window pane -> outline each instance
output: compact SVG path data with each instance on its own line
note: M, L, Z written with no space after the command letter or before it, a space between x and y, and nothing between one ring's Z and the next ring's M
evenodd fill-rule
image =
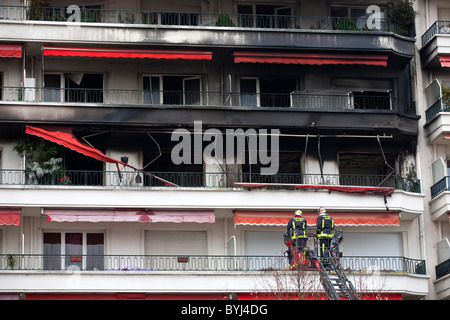
M44 94L44 101L51 102L57 102L61 101L61 76L58 74L45 74L44 77L44 83L45 87Z
M86 269L89 270L95 270L93 269L104 270L104 234L100 233L87 233L87 246Z
M44 233L43 240L44 240L43 253L44 253L43 264L44 270L56 270L61 269L61 262L60 258L61 254L61 233Z
M190 78L188 79L184 79L184 93L185 99L184 103L187 105L200 105L200 79L198 78Z
M65 254L66 268L73 265L79 267L81 270L82 266L82 233L65 233Z
M256 79L241 79L240 82L240 90L241 102L241 106L257 106L257 97L256 93L257 93Z
M144 104L148 104L159 105L161 104L160 97L161 93L160 82L160 77L145 77L143 78L144 94Z

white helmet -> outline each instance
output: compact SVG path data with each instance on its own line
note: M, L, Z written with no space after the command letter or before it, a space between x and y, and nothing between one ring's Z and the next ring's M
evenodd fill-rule
M302 216L302 211L300 210L296 210L295 212L295 216Z
M324 207L320 207L318 211L319 213L319 215L323 215L327 214L326 209Z

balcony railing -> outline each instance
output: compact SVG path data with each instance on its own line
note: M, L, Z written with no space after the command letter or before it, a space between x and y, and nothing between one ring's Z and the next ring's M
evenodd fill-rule
M383 175L343 174L311 174L289 173L278 173L274 175L263 175L255 173L231 173L185 172L149 172L145 175L132 171L87 171L69 170L59 171L39 176L23 170L8 170L2 169L0 173L0 185L58 185L70 187L75 186L100 186L139 187L165 187L164 183L151 176L156 176L182 187L231 188L236 188L235 182L273 183L284 184L329 185L364 186L369 187L391 187L395 189L416 193L421 193L420 180L400 177L395 175L387 177Z
M436 183L431 187L431 197L433 198L446 191L450 191L450 176L446 176Z
M438 113L443 112L450 112L450 98L446 98L444 97L442 98L441 98L437 101L430 107L426 110L426 121L429 121L435 117Z
M387 112L394 111L403 114L415 115L416 111L415 102L398 99L394 97L370 95L332 94L327 90L322 94L311 94L299 91L287 93L251 93L215 92L157 91L110 89L91 89L24 87L5 87L1 87L0 101L11 102L29 102L86 103L132 105L163 105L212 106L290 108L296 108L303 110L324 110L335 111L375 110L379 112Z
M196 26L203 27L214 26L218 27L263 28L302 29L368 31L374 31L367 26L367 19L363 18L319 16L298 16L290 15L250 14L195 12L172 12L116 9L80 9L79 20L74 20L74 12L66 7L43 7L9 6L0 6L0 11L4 20L30 20L64 22L69 20L77 22L88 23L140 24L151 26L167 25L178 26ZM408 37L415 37L414 27L406 27L392 22L388 19L381 19L375 30L393 33Z
M0 270L28 270L32 271L49 270L110 271L227 271L256 271L289 270L288 258L281 256L231 256L197 255L178 256L172 255L58 255L20 254L2 254L0 258ZM376 256L372 257L366 256L343 256L341 260L342 267L348 271L363 272L371 271L390 272L397 272L413 274L426 274L425 261L401 257Z
M436 275L436 279L439 279L445 276L450 274L450 259L447 260L441 263L435 267Z
M440 34L450 34L450 21L436 21L422 36L421 38L422 42L422 46L424 46L430 41L434 38L435 35Z

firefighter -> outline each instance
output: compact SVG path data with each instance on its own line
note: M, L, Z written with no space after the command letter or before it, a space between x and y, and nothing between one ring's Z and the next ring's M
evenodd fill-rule
M326 258L331 245L331 241L333 237L332 231L334 230L334 221L332 217L328 215L324 207L320 207L318 211L319 215L317 219L316 225L317 235L319 242L319 248L320 256L322 257L322 261L327 259Z
M307 238L306 231L307 225L307 221L302 216L302 211L298 209L295 213L294 217L290 219L287 225L287 231L296 245L296 247L300 250L301 250L305 247L306 247Z

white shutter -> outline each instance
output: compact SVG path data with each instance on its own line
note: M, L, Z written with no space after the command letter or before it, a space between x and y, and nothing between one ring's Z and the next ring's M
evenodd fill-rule
M245 255L266 256L278 256L282 255L287 249L283 241L283 231L245 231Z
M173 231L149 230L145 232L145 253L148 255L206 255L207 253L206 231Z
M354 232L344 232L344 238L342 246L343 255L348 257L353 256L394 256L399 257L403 256L402 233L386 233Z

